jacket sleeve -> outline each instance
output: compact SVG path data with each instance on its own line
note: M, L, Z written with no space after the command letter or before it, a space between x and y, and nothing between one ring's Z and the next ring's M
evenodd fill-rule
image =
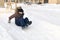
M17 15L15 14L14 14L9 17L9 21Z
M15 13L9 17L9 21L10 20L15 17L17 16L18 12L19 11L15 11Z

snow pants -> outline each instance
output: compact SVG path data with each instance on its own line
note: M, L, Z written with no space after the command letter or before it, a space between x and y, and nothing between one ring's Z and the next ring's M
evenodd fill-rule
M26 16L25 20L24 18L15 19L15 24L18 26L25 27L29 21L29 20Z

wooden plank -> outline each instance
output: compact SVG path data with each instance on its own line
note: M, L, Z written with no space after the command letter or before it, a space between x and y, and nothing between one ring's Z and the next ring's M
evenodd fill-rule
M0 7L4 7L4 0L0 0Z

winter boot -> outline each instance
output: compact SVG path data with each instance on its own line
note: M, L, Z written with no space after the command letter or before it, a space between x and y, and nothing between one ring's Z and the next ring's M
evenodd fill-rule
M32 23L32 21L30 21L29 20L28 25L31 25Z

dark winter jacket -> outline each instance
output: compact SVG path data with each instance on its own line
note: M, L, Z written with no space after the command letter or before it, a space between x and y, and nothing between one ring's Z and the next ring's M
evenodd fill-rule
M9 21L10 20L13 18L17 19L23 17L24 13L23 9L18 9L17 13L16 11L15 14L14 14L9 17ZM23 14L18 13L21 12Z

